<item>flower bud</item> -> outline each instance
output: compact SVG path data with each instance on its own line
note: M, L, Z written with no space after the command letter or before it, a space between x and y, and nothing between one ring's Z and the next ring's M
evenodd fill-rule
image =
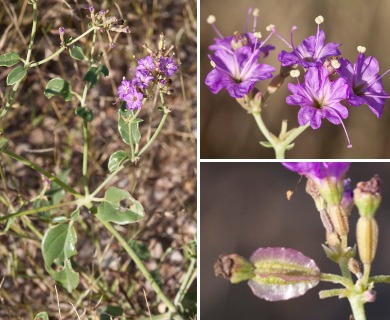
M254 277L254 272L253 274L254 267L251 263L244 258L236 254L232 254L230 255L220 255L218 259L214 265L214 271L216 276L221 276L226 279L230 280L231 283L237 283L248 280Z
M363 264L371 264L375 256L378 240L378 226L376 220L373 218L363 216L359 218L356 229L357 242L360 259Z
M357 207L358 207L359 213L362 217L373 217L376 211L380 204L381 200L380 188L381 182L379 176L375 175L370 181L364 182L359 182L354 190L354 200Z

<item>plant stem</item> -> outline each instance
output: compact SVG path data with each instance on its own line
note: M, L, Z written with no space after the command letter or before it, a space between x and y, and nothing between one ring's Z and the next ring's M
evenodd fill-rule
M33 44L35 39L36 30L38 18L37 17L37 3L35 2L32 4L33 8L33 20L30 39L28 50L24 65L26 66L29 64L31 57Z
M185 295L193 281L196 275L196 266L197 262L196 259L191 259L190 265L188 269L185 277L174 300L174 305L177 306L180 304Z
M177 313L177 310L174 304L167 298L153 278L145 266L127 242L112 225L108 222L101 220L99 216L96 214L97 219L106 227L108 231L110 231L121 244L126 251L137 266L141 272L150 283L154 290L158 296L165 304L171 312Z
M259 111L255 112L252 113L258 127L265 137L269 143L271 143L272 146L275 150L275 140L271 135L271 134L263 121L261 115Z
M57 56L69 46L75 43L88 34L96 29L96 27L91 27L91 28L70 42L65 45L67 46L64 46L59 49L51 55L48 57L40 61L33 63L29 66L30 68L38 66L47 62L51 60Z
M390 276L388 275L381 275L377 276L370 277L368 282L379 283L390 283Z
M18 212L10 214L0 217L0 221L5 220L7 220L11 218L23 216L32 214L40 212L43 212L58 208L67 206L76 205L77 203L77 201L70 201L72 202L63 203L49 206L37 208L32 209L20 212Z
M164 104L163 106L164 110L164 114L160 121L159 125L153 135L150 139L144 146L144 147L135 155L139 157L140 156L147 150L157 137L159 134L167 118L170 111ZM162 93L160 93L160 96L163 100L162 96Z
M283 142L286 148L290 143L291 143L302 133L310 126L310 122L309 121L306 125L302 126L300 126L294 129L287 137Z
M364 303L362 300L361 295L354 295L350 297L348 297L348 299L350 303L354 318L354 320L366 320L365 310L364 307Z
M90 196L90 197L94 197L108 182L122 170L126 167L128 163L125 163L121 165L105 179L92 193Z
M345 278L345 277L333 274L321 273L320 280L322 281L336 283L341 284L346 288L352 288L353 286L353 282L348 279Z
M65 190L69 192L78 198L83 198L83 196L67 184L65 183L49 172L45 170L36 164L27 159L8 150L4 149L0 151L8 155L12 158L23 163L25 165L40 173L46 177L50 180L55 182Z

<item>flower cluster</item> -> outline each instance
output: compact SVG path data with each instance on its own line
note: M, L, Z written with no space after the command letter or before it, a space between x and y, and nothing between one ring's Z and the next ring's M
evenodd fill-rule
M173 91L170 87L172 82L170 78L178 69L177 65L169 54L173 51L173 45L166 50L165 45L164 34L161 33L158 51L154 52L144 44L143 46L149 54L145 58L139 59L133 77L131 81L124 79L118 89L118 93L119 99L125 102L128 110L140 109L143 104L143 100L148 97L154 85L158 83L160 91L167 94L171 94Z
M214 16L209 16L208 21L212 26L219 37L215 39L215 43L208 48L215 53L209 56L213 70L207 75L205 83L214 94L219 92L222 89L226 89L231 97L236 98L242 98L249 93L257 81L269 79L275 70L272 66L265 64L259 64L259 59L262 52L265 57L269 54L269 51L275 48L271 45L265 45L266 41L260 42L261 35L259 32L255 32L258 10L253 10L254 21L253 32L248 32L246 29L243 34L235 32L233 36L223 37L214 24L215 20ZM248 17L253 13L251 8L248 13Z
M285 99L288 104L302 107L298 114L298 121L300 125L310 124L313 129L320 128L322 117L334 124L343 124L342 119L348 118L348 109L343 105L345 100L352 106L368 105L378 118L382 115L386 98L390 97L384 91L379 72L379 64L374 57L365 57L364 53L366 48L359 46L357 62L353 66L347 59L340 56L339 44L333 43L325 43L325 32L319 29L319 25L325 20L320 16L315 19L318 26L316 35L307 38L295 48L291 39L291 52L282 51L279 55L279 60L283 66L289 66L295 70L299 65L307 69L303 82L296 85L290 83L288 87L292 94ZM300 74L295 72L296 78ZM348 134L346 134L349 142Z

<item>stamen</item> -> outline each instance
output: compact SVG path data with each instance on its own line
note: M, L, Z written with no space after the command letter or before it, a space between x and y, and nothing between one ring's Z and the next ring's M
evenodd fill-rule
M213 68L216 68L216 63L215 62L211 60L210 63Z
M351 143L346 129L342 119L337 111L335 109L335 111L341 122L341 123L346 135L348 143L347 148L352 148L352 144Z
M298 70L291 70L290 72L290 76L294 78L298 78L300 75L300 71Z
M315 19L316 24L318 24L318 25L323 23L324 21L324 20L323 16L319 15L321 16L317 16Z
M268 31L271 31L272 32L271 34L273 33L280 39L291 49L292 49L292 46L279 34L276 30L275 25L271 24L270 25L266 27L267 32Z
M257 22L257 18L259 14L259 9L257 8L255 8L253 12L254 21L253 22L253 32L257 31L256 30Z
M292 26L290 34L290 38L291 46L289 44L289 47L295 50L295 47L293 41L293 32L299 28L296 26Z
M245 27L244 32L247 33L248 29L249 22L251 14L252 14L253 8L251 7L249 7L246 18Z
M220 32L215 25L216 20L215 16L211 15L209 15L207 19L207 23L209 23L212 27L216 34L222 39L224 38L223 36Z
M361 53L365 53L366 51L366 47L362 46L358 46L357 49L358 52Z

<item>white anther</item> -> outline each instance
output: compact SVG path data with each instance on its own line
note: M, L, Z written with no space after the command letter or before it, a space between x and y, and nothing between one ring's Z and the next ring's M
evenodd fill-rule
M300 71L298 70L291 70L290 73L291 77L296 78L298 78L300 75Z
M211 66L214 68L216 67L216 65L214 61L210 61Z
M358 46L357 49L357 51L361 53L365 53L366 51L366 47L362 46Z
M334 59L334 60L331 61L331 64L334 69L336 69L340 68L341 64L340 65L339 61Z
M271 30L272 32L275 27L275 25L271 24L266 27L266 31L270 32Z
M255 8L253 12L253 16L256 17L259 15L259 9L257 8Z
M254 35L254 37L258 39L260 39L262 36L261 32L256 32L252 34Z
M207 19L207 23L210 24L214 24L216 21L216 17L213 15L209 15Z
M323 16L319 15L321 16L317 16L315 19L316 24L320 25L320 24L324 22L324 20Z

